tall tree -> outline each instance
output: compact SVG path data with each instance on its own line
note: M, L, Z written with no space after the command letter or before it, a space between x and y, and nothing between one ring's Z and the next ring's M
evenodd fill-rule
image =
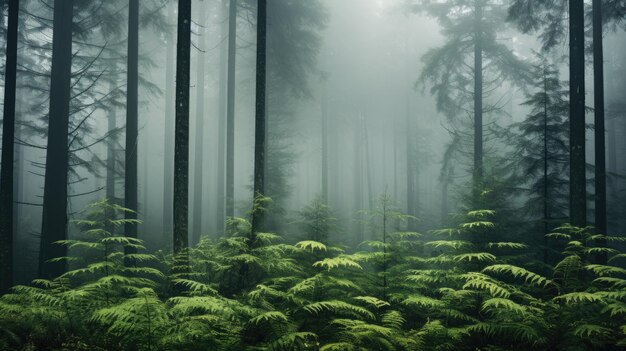
M226 216L230 217L234 216L234 151L235 95L236 40L237 38L237 0L230 0L229 4L228 27L228 57L227 80L227 105L226 128L227 132L226 137L226 194L225 198L226 204Z
M194 151L195 155L194 170L194 188L193 225L192 232L193 238L192 243L197 243L202 233L202 223L203 213L202 209L203 189L203 146L204 114L205 70L206 62L205 47L207 30L206 29L206 4L207 0L200 1L199 10L200 19L199 24L199 37L197 61L196 106L195 146Z
M165 105L164 128L164 152L163 191L163 237L168 240L172 237L173 221L173 185L172 170L174 166L174 121L172 117L175 115L175 100L174 96L175 76L174 71L175 57L174 32L168 29L166 38L167 44L166 54L165 83ZM168 12L168 21L173 21L176 6L174 2L170 2Z
M547 262L550 255L545 235L549 233L567 217L568 201L568 181L565 175L569 167L568 126L567 116L569 108L568 93L560 79L558 68L542 56L534 69L534 92L527 94L524 104L530 108L530 113L525 120L512 126L514 130L519 130L517 139L518 143L512 160L520 169L519 177L528 189L528 196L522 208L529 217L533 226L528 232L540 233L537 238L528 237L524 239L534 246L543 245L544 262Z
M68 138L68 129L70 109L70 91L72 51L73 0L54 0L52 54L49 99L49 118L45 173L43 207L39 259L39 276L43 278L51 278L61 275L66 269L65 263L61 261L48 262L53 258L66 256L66 246L55 244L55 242L66 239L67 231L67 207L69 155Z
M2 134L2 150L0 170L0 294L7 292L13 284L13 244L14 232L13 213L14 191L13 187L14 165L16 90L17 48L18 32L19 0L8 0L8 21L6 43L5 81L4 92L4 102Z
M473 186L472 206L480 206L479 201L480 189L484 186L485 170L483 165L484 151L484 119L487 114L500 114L502 107L499 98L493 96L502 92L497 89L506 82L522 85L528 80L526 64L515 55L511 49L507 47L499 37L499 33L506 29L504 5L498 0L453 0L433 1L423 0L418 2L412 10L425 12L438 20L442 27L446 42L440 47L431 50L422 58L425 64L419 83L430 83L432 87L431 91L436 97L438 110L446 116L453 129L471 129L473 149L472 182ZM471 121L463 120L463 116L471 116Z
M569 0L569 81L570 119L569 123L570 131L570 221L573 225L582 227L586 225L586 175L585 146L585 80L584 9L584 0Z
M266 49L267 17L267 0L259 0L257 11L257 38L256 61L256 92L255 115L255 132L254 155L254 174L253 195L255 199L264 196L265 192L265 164L266 142ZM261 227L263 218L263 210L253 210L252 217L252 227L251 234L253 238L255 234Z
M125 223L125 235L133 238L137 238L137 222L136 224L138 205L138 159L137 155L138 151L138 55L139 41L138 43L139 20L139 0L130 0L129 5L128 30L128 59L127 63L126 122L125 165L125 207L131 211L125 211L125 217L130 220ZM125 252L130 253L134 250L127 247Z
M216 167L217 175L215 178L216 182L217 201L215 218L216 230L218 237L224 233L225 223L226 189L225 179L226 175L226 147L227 139L226 132L227 106L228 74L230 38L220 44L220 56L219 65L220 69L219 82L218 124L217 132L218 136L217 163ZM221 27L221 38L225 38L229 36L230 17L229 20L222 23ZM227 18L229 11L228 5L230 0L222 0L221 7L223 17Z
M178 253L188 247L188 214L189 152L189 104L190 70L191 30L191 0L178 0L178 17L176 62L175 129L174 164L174 192L173 207L174 225L173 246L174 252Z
M607 228L607 212L606 208L607 204L606 175L605 114L604 87L603 31L602 0L593 0L592 6L593 26L593 56L594 78L594 103L595 167L595 227L601 234L606 234ZM598 258L600 264L606 264L606 253L601 253Z

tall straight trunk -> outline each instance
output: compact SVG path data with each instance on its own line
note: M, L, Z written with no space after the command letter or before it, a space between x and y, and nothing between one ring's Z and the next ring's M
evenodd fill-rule
M475 9L474 56L474 165L473 176L474 198L474 206L479 206L479 200L480 188L482 187L484 170L483 169L483 81L482 48L482 21L483 13L482 4L479 3L480 0L476 0Z
M136 220L138 207L138 160L137 156L138 150L137 144L138 138L138 54L139 6L139 0L130 0L129 5L128 34L128 54L127 69L126 120L125 163L125 207L133 212L125 211L125 218L128 220ZM125 223L125 235L133 238L137 238L137 223L134 221ZM134 253L136 250L132 248L125 248L126 253Z
M592 6L593 24L593 56L594 78L594 111L595 157L595 227L599 233L606 234L607 228L607 217L606 208L607 204L606 193L606 181L605 128L605 107L604 96L603 41L602 0L593 0ZM605 253L600 253L597 258L599 264L606 264L607 257ZM605 244L604 240L597 242L601 245Z
M172 170L174 167L174 118L175 113L174 96L174 63L175 59L174 54L174 33L168 33L167 40L165 90L164 142L164 149L163 153L164 163L163 179L164 183L163 196L163 239L170 240L172 236L173 222L173 206L173 185ZM169 3L168 18L171 21L174 17L174 3Z
M17 52L17 41L19 6L19 0L8 0L8 22L6 44L5 82L2 136L2 150L0 170L0 294L6 293L13 284L13 246L14 236L13 217L14 187L13 179L14 174L15 128L16 84Z
M570 50L569 54L570 82L569 90L570 104L570 208L570 223L575 226L582 227L586 226L586 190L585 159L585 82L584 21L584 0L569 0L569 30Z
M355 179L354 183L355 187L354 191L355 199L354 210L356 214L356 234L357 244L360 244L364 239L364 228L362 211L364 206L363 197L363 143L361 115L359 115L356 121L354 143L355 160L354 175Z
M106 178L106 196L110 202L114 202L116 194L115 183L116 157L115 143L116 141L114 136L109 136L107 140L107 163ZM107 112L107 129L110 133L116 129L117 119L115 107L111 107ZM111 91L115 89L115 85L112 81L109 86Z
M265 165L266 143L266 41L267 7L267 0L258 0L257 31L256 72L256 93L255 116L255 134L254 157L254 173L253 196L256 198L265 194ZM253 210L251 235L253 240L256 232L262 227L263 217L263 211Z
M548 181L549 167L548 132L548 97L547 74L547 67L544 71L543 81L544 79L544 101L543 136L543 190L543 236L542 234L543 242L543 262L547 264L548 258L548 245L549 243L546 236L550 231L548 222L550 217L549 204L549 186Z
M225 183L226 161L226 108L226 104L228 84L227 78L228 64L228 52L230 39L220 46L220 65L218 117L218 144L216 188L217 196L217 201L215 221L216 225L216 233L218 237L224 233L225 221L225 210L226 192ZM221 39L229 35L229 29L230 21L221 24ZM222 13L224 17L228 15L227 8L228 0L222 0Z
M66 256L67 248L54 242L66 239L67 234L68 177L69 163L68 132L70 105L70 93L72 50L72 34L73 0L54 0L52 57L51 68L48 132L45 173L43 207L39 259L39 278L51 279L64 273L66 265L63 261L47 262L53 258Z
M226 216L230 217L234 216L234 155L235 105L235 80L236 58L237 16L237 0L230 0L229 8L228 51L227 94L227 133L226 138L227 142L226 151ZM259 63L259 44L257 44L257 70ZM257 90L259 84L259 72L257 72ZM258 116L258 97L259 92L257 91L257 118ZM259 1L259 16L261 11L261 1ZM263 47L263 61L265 58L265 50ZM259 35L259 28L257 28L257 35ZM263 67L263 78L265 72ZM264 95L263 97L263 105L264 103ZM255 151L256 149L256 141L255 143ZM264 85L264 78L263 79L263 87Z
M415 170L413 154L414 149L413 142L413 130L411 120L411 114L408 94L407 92L405 111L405 132L406 154L406 165L407 169L406 173L407 187L407 213L411 216L416 216L415 191ZM409 218L409 230L415 230L415 220Z
M322 200L324 204L328 204L328 97L325 89L322 98L322 107L321 105L322 113L321 138L322 154L321 181L322 179Z
M106 174L106 197L110 203L117 203L115 185L116 187L116 162L117 158L116 141L116 136L113 134L108 137L107 141ZM107 112L107 129L109 133L112 133L116 128L117 121L116 110L114 106L111 106ZM104 229L111 233L115 230L114 226L109 222L107 220L107 227ZM116 89L116 79L110 82L109 87L110 91ZM112 219L114 215L114 211L110 210L106 215L108 219ZM115 65L112 71L116 71Z
M175 253L179 253L188 247L188 203L189 163L188 159L189 151L189 104L190 70L191 30L191 0L179 0L178 5L177 55L176 72L175 135L174 168L174 197L173 206L174 224L173 247Z
M373 212L374 208L374 204L373 181L372 166L370 149L369 144L367 125L365 118L362 119L363 139L363 146L365 150L365 164L367 181L368 199L368 210Z
M200 25L199 31L197 68L196 113L195 152L194 173L194 194L193 198L194 202L193 211L193 215L192 244L199 242L202 231L202 216L203 183L202 179L203 175L203 149L204 109L204 95L206 56L204 54L206 39L206 4L207 0L200 1L199 9L200 19L199 23Z

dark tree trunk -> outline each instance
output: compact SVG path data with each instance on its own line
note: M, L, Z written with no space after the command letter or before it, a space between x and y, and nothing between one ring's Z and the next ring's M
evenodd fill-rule
M411 216L416 216L415 191L415 168L413 160L413 149L414 151L411 117L409 98L407 92L405 111L405 131L406 153L406 163L407 171L406 175L407 183L407 214ZM409 230L414 230L416 224L414 219L409 219Z
M226 104L228 84L227 78L228 76L228 52L230 39L220 46L220 73L218 125L218 145L216 186L217 198L216 214L215 218L216 228L216 233L218 237L224 233L225 221L226 190L225 185L226 159L226 121L227 109ZM230 19L227 23L225 20L221 27L221 38L228 36L229 31ZM225 19L228 15L227 6L229 0L222 0L222 14Z
M68 130L70 103L70 92L72 49L72 34L73 0L54 0L52 56L50 86L49 119L42 219L42 226L39 257L39 276L48 280L64 273L67 265L63 262L47 262L53 258L66 256L66 246L53 244L57 241L66 239L67 235L68 171L69 165Z
M593 56L594 78L594 112L595 142L595 226L598 232L602 234L607 234L607 220L606 207L607 203L606 194L606 176L605 135L605 114L604 91L603 48L603 37L602 4L602 0L593 0ZM600 253L597 258L599 264L606 264L607 257L605 253ZM602 240L597 243L603 246L606 241Z
M543 82L544 80L544 98L543 139L543 186L543 236L542 234L543 242L543 262L548 263L548 241L546 236L549 231L549 220L550 216L549 201L549 161L548 138L548 97L547 74L547 67L544 71Z
M363 195L364 190L363 183L363 147L362 124L361 117L360 114L356 120L354 142L355 161L354 174L355 181L354 182L355 187L354 192L355 198L354 211L356 215L356 233L357 245L361 243L364 239L364 230L362 210L364 206Z
M322 98L322 107L321 105L322 113L321 138L322 154L321 181L322 179L322 200L324 204L328 204L328 97L325 89Z
M483 12L482 5L476 2L475 7L474 58L474 165L473 176L474 198L474 206L480 206L479 200L481 189L483 185L483 113L483 83L482 46L482 20Z
M586 195L585 154L585 80L584 73L585 69L584 34L584 0L570 0L569 28L570 52L569 58L570 78L570 159L570 223L575 226L582 227L586 226Z
M189 103L190 69L191 29L191 0L179 0L178 5L177 56L176 71L175 136L174 169L174 197L173 206L174 224L173 247L175 253L179 253L188 247L188 184L189 166L188 162L189 148Z
M365 118L362 118L362 125L361 127L363 131L363 147L365 150L365 167L367 180L368 202L368 210L373 212L374 208L374 204L375 198L373 191L373 172L371 164L372 164L369 143L367 124Z
M125 219L137 220L138 200L138 159L137 155L138 149L137 145L138 139L138 49L139 11L139 0L130 0L129 5L128 38L127 84L126 126L125 157L125 207L134 212L125 212ZM125 223L125 235L133 238L137 238L137 223L133 221ZM135 249L125 248L127 254L136 252Z
M257 31L256 72L256 95L255 118L255 134L254 157L254 175L253 196L256 198L265 194L265 165L266 143L266 31L267 9L267 0L258 0ZM263 211L253 210L251 235L254 240L255 233L262 228L263 220Z
M17 51L17 41L19 6L19 0L8 0L8 22L6 44L5 84L4 91L4 104L2 134L2 149L0 175L0 294L6 293L13 284L13 243L14 235L13 218L14 186L13 182L14 170L14 156L15 146L14 142L15 130L16 86Z
M230 217L234 216L234 134L235 112L235 80L236 58L237 14L237 0L230 0L229 9L228 50L227 94L227 133L226 138L227 142L226 151L226 216ZM265 51L265 38L263 38L263 93L264 95L265 73L264 69ZM259 47L257 47L257 70L259 65ZM259 72L257 72L257 90L259 85ZM257 110L258 112L259 92L257 91ZM259 16L261 9L261 4L259 1ZM260 30L257 27L257 36ZM263 107L265 102L263 95ZM265 33L265 26L262 31ZM263 119L263 129L265 124ZM265 23L265 18L262 22Z
M116 134L110 134L107 140L106 176L106 197L110 203L117 203L116 194L116 170L117 166L116 162L117 158L116 141L117 139ZM107 128L109 133L114 133L117 122L116 110L114 106L111 106L107 113ZM107 220L107 227L104 229L111 233L115 230L114 226L109 222ZM116 78L109 83L110 92L116 89ZM113 220L114 211L109 210L106 217ZM116 68L114 65L113 69L115 72Z
M195 149L194 176L194 187L193 226L192 234L193 236L192 244L199 242L202 232L202 222L203 214L202 210L203 188L203 149L204 109L204 101L205 67L206 65L204 52L207 32L205 28L206 24L206 0L200 2L200 26L199 30L197 70L196 111Z
M175 59L174 54L174 33L168 33L167 40L166 63L165 96L164 139L164 150L163 154L164 160L164 168L163 179L164 183L163 196L163 236L164 240L171 240L173 225L173 220L172 216L173 212L173 184L172 171L174 167L174 118L175 113L174 104L174 64ZM169 3L168 20L173 20L174 16L174 3Z

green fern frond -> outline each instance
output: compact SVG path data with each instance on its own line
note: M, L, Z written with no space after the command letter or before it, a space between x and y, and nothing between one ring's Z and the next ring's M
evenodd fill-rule
M453 259L458 262L474 262L472 261L481 262L491 262L496 261L497 257L494 255L490 253L485 252L481 252L479 253L469 253L461 254L453 256Z
M587 292L574 292L558 296L553 299L556 301L563 301L566 305L571 305L589 302L594 303L604 303L604 299L600 296L596 294Z
M316 262L312 265L315 267L319 267L327 269L329 271L336 268L343 267L362 269L361 265L351 259L346 257L339 256L332 258L325 258L324 260Z
M595 264L589 264L584 267L588 270L599 276L625 275L626 275L626 269L621 268L619 267L603 265Z
M511 275L516 278L523 278L525 283L528 283L539 286L546 286L554 283L546 278L538 274L529 271L523 268L516 266L504 264L498 264L496 265L492 265L487 267L482 270L483 273L488 273L507 274Z
M598 325L590 324L583 324L576 327L573 334L581 338L607 338L612 333L611 329L606 328Z
M303 309L308 312L314 314L319 314L325 311L337 314L346 312L364 317L371 319L375 318L374 314L365 308L350 304L343 301L337 300L331 300L329 301L325 301L315 302L304 306Z
M379 309L391 305L387 302L379 299L375 297L369 296L359 296L352 298L354 299L365 303L373 306Z
M522 317L526 315L527 309L523 306L518 304L511 300L503 298L491 298L483 301L481 308L482 311L490 312L494 314L498 314L502 310L510 311Z
M305 240L307 241L301 241L295 244L296 247L303 250L307 250L312 252L317 251L327 251L327 246L322 243L315 241L309 240Z
M521 243L511 242L491 242L487 244L487 247L491 248L508 249L516 249L520 250L523 249L527 249L529 246L525 244Z
M431 241L424 244L425 245L429 246L433 246L435 248L439 248L443 247L452 249L457 250L459 249L472 247L473 245L472 243L468 241L456 240L439 240L437 241Z

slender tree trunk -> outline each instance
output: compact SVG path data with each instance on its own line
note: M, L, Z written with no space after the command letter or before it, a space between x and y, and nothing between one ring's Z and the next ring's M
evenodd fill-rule
M47 262L53 258L66 256L66 247L54 243L67 237L68 174L69 166L68 133L70 102L70 91L72 51L72 36L73 0L54 0L52 56L50 86L49 119L43 202L42 223L39 258L39 276L48 280L64 273L67 265L63 262Z
M266 31L267 9L267 0L258 0L257 33L256 72L256 95L255 118L255 136L254 159L254 179L253 192L255 199L265 194L265 178L266 130ZM257 231L262 228L263 217L263 211L253 210L251 235L253 240Z
M474 206L480 206L480 194L483 183L483 95L483 81L482 48L482 21L483 13L482 4L477 0L475 6L474 58L474 172L473 176L474 198Z
M355 196L355 201L354 210L356 214L356 233L357 245L361 243L364 239L364 230L362 210L363 210L363 159L363 146L362 125L360 114L356 120L354 144L355 160L354 174L355 180L354 184L355 188L354 192Z
M175 142L174 165L174 199L173 204L174 226L173 247L175 253L179 253L188 247L188 217L189 149L189 103L190 69L191 31L191 0L178 0L177 60L176 67Z
M371 159L368 134L367 125L365 118L362 118L361 123L362 123L363 137L363 147L365 150L365 164L367 181L368 199L368 210L373 212L374 208L374 203L373 182L373 177L371 163Z
M583 228L586 224L586 194L585 153L585 70L584 33L584 0L569 0L569 27L570 53L569 57L570 69L570 172L570 224Z
M116 134L108 135L107 142L106 181L106 197L110 203L117 203L115 186L116 182L117 154L116 145L117 138ZM111 106L107 112L107 129L111 134L116 128L116 110L114 106ZM104 229L111 233L115 230L113 225L107 221L107 227ZM116 79L110 82L109 87L110 91L116 90ZM107 214L107 218L113 219L114 211L110 210ZM112 70L116 71L115 65Z
M236 58L237 20L237 0L230 0L229 9L228 49L227 96L227 118L226 127L227 131L226 140L227 140L226 153L226 216L230 217L234 216L234 150L235 145L234 141L235 119L235 88L236 84L235 80ZM257 46L257 66L259 65L258 58L260 48ZM257 72L257 89L258 87L259 72ZM259 16L261 4L259 1ZM264 59L265 51L263 51L263 61ZM257 93L257 106L258 104L258 91ZM257 36L259 30L257 27ZM263 96L263 105L265 100ZM264 76L264 68L263 70L263 78Z
M604 100L603 37L602 4L602 0L593 0L592 6L593 24L593 56L594 78L594 116L595 138L595 226L598 232L602 234L607 234L607 220L606 207L607 203L606 194L606 181L605 128L605 104ZM597 258L598 264L606 264L607 257L605 253L600 253ZM606 242L602 240L597 243L603 246Z
M454 173L454 169L452 167L445 173L442 185L441 204L441 226L445 225L450 211L449 208L449 186Z
M203 214L202 210L203 188L202 176L203 178L203 149L204 109L204 95L206 56L204 54L206 39L206 2L209 0L202 0L199 5L200 23L198 46L197 74L196 107L196 121L195 148L194 177L194 187L193 226L192 234L193 236L192 244L199 242L202 231L202 222Z
M172 237L173 221L173 206L173 180L172 176L174 167L174 119L175 113L174 88L175 84L174 77L174 64L175 60L174 53L174 34L170 32L167 37L166 65L165 94L164 142L164 150L163 154L164 160L164 169L163 178L164 182L163 197L163 238L169 241ZM174 2L169 4L168 19L171 21L174 17Z
M228 84L227 78L228 68L228 52L230 39L220 45L220 74L218 128L218 147L216 187L217 195L217 201L215 222L217 226L216 231L218 237L224 233L225 219L225 210L226 192L225 183L226 161L226 121L227 109L226 104ZM228 30L230 23L230 18L229 21L222 24L221 29L221 38L226 38L229 34ZM227 8L228 0L222 0L222 13L224 17L228 16Z
M407 92L405 111L405 131L406 153L406 162L407 172L406 176L407 182L407 213L411 216L416 216L415 195L415 168L413 160L413 151L414 151L412 130L411 115L408 93ZM415 220L409 218L409 230L415 230Z
M544 107L543 130L543 180L544 184L543 189L543 236L542 234L543 242L543 262L547 264L548 258L548 241L546 236L550 230L548 222L550 217L549 206L549 186L548 182L549 166L548 134L548 97L547 74L547 67L544 71L543 79L544 83Z
M328 98L325 88L322 97L322 107L321 105L322 113L321 138L322 154L321 181L322 179L322 200L324 204L328 204Z
M136 220L138 207L138 156L137 158L138 149L137 145L138 139L138 54L139 6L139 0L130 0L129 5L128 38L127 84L126 128L125 157L125 207L134 212L125 212L125 218L128 220ZM133 238L137 238L137 223L133 221L125 223L125 235ZM129 254L137 251L131 248L125 248L125 252Z
M14 156L15 146L14 142L15 130L16 86L17 52L17 41L19 6L19 0L8 0L8 22L6 44L5 80L4 95L4 104L2 134L2 148L0 172L0 294L6 293L13 284L13 255L14 233L13 213L14 193Z

